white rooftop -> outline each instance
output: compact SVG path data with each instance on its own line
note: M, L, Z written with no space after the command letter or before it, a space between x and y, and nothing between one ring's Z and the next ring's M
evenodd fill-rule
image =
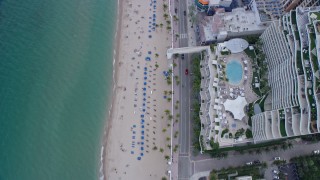
M224 104L225 110L232 112L232 113L235 119L241 120L245 115L244 110L245 105L246 107L247 102L245 98L246 97L238 96L237 98L233 100L227 99L225 103Z
M229 49L231 52L232 53L238 53L244 51L247 47L248 49L249 44L246 40L239 38L234 38L236 39L232 39L223 43L225 47Z

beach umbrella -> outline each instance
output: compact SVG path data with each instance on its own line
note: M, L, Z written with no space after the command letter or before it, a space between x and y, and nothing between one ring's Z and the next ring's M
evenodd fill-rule
M141 153L139 154L142 156L145 154Z
M144 67L145 72L147 69L147 67Z
M142 134L144 134L144 131L141 131Z
M143 112L145 112L145 109L143 109Z
M145 117L143 116L145 115L141 114L141 118Z
M142 146L140 149L141 151L145 149L143 148Z
M146 93L143 93L143 96L146 96Z
M147 78L145 75L144 79L146 80Z
M143 130L144 126L144 125L142 125L141 127Z
M150 36L149 34L149 38L152 38L151 34Z
M150 61L152 59L150 57L146 57L145 60Z
M141 136L142 141L144 138L144 136Z
M141 157L137 157L137 160L141 160Z
M148 30L148 32L151 32L151 30Z
M153 14L154 19L156 16L156 14Z
M134 151L131 151L131 154L134 154ZM133 145L132 147L134 147Z
M143 101L146 101L146 98L143 98Z
M144 82L144 86L145 85L148 83Z
M141 142L141 145L144 145L144 142Z
M147 75L147 72L144 72L144 75Z

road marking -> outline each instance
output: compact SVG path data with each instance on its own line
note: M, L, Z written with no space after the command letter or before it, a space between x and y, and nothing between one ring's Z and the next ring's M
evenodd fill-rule
M188 34L184 33L185 34L181 34L179 35L180 39L184 39L188 38Z

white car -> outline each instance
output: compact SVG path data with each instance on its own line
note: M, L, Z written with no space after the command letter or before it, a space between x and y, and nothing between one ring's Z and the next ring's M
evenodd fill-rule
M252 165L254 163L252 162L247 162L246 165Z
M314 149L313 154L320 154L320 150L315 150Z
M279 179L279 177L277 176L273 176L274 179Z
M276 170L272 170L272 171L274 174L278 174L280 172Z
M281 158L279 157L274 157L274 160L281 160Z

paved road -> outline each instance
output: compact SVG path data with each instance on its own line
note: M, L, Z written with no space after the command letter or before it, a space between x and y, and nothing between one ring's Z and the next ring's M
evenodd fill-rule
M225 168L231 166L239 166L243 165L247 162L252 161L257 159L268 163L268 165L271 165L273 161L273 158L278 156L288 161L293 157L295 157L301 155L307 155L311 154L312 151L316 149L320 149L320 141L319 143L311 144L305 144L303 143L295 144L292 149L289 149L285 151L281 150L275 151L271 151L267 153L263 152L262 154L244 154L242 155L238 153L233 154L229 155L226 159L217 160L219 159L207 159L199 160L195 161L194 172L195 173L207 171L211 171L213 169L218 169Z
M179 134L179 155L178 178L179 180L188 179L191 175L191 170L189 154L190 154L190 110L189 112L190 106L190 80L189 75L185 75L185 69L189 69L189 65L190 59L186 54L184 60L180 59L179 65L180 69L180 72L179 76L181 81L180 84L180 111ZM178 11L179 25L178 27L180 36L179 41L179 47L188 47L188 38L187 33L188 35L187 22L187 16L184 15L184 11L187 11L187 6L186 1L181 1L175 2Z

